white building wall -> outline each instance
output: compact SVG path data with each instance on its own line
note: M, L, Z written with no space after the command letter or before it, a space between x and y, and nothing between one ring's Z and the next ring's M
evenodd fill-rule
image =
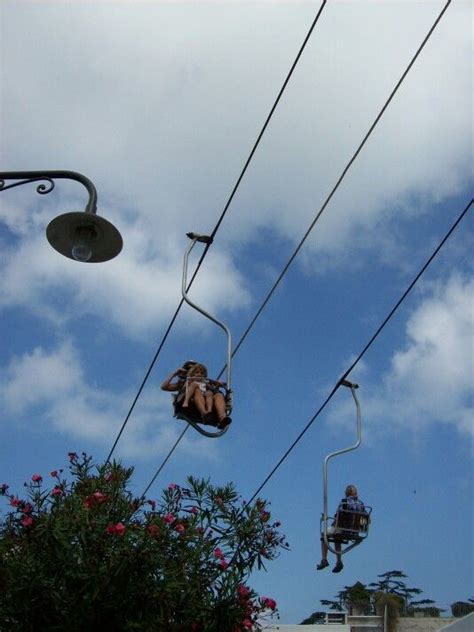
M446 625L441 628L442 631L451 632L473 632L474 628L474 612L473 612L461 618L452 619L450 623L446 623Z
M398 619L396 631L398 632L435 632L446 626L447 624L456 620L455 618L449 618L415 617L405 617Z
M264 632L350 632L350 625L346 624L330 624L326 625L314 624L308 625L286 624L273 624L269 627L265 627Z
M381 630L383 626L383 622L382 617L359 617L347 616L348 624L327 624L323 625L319 624L306 625L292 624L273 624L264 628L265 632L350 632L355 630L359 631L361 628L365 628L367 632L370 632L370 627L373 630ZM460 621L459 619L449 618L408 617L398 619L397 623L396 632L436 632L447 626L450 622ZM459 632L474 632L474 627L460 630ZM474 621L474 619L470 619L469 624ZM457 631L453 627L453 632Z

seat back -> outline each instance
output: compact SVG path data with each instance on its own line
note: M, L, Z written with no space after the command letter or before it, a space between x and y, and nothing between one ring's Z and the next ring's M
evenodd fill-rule
M365 506L364 511L355 511L347 509L339 509L335 517L335 525L336 533L338 533L345 539L362 539L366 537L368 533L370 521L370 516L372 508Z

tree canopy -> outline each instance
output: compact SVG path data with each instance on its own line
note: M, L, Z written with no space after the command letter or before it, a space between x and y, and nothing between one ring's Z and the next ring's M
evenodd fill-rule
M422 589L408 586L404 580L408 577L402 570L391 570L377 576L378 580L367 585L359 581L350 586L346 586L336 594L333 599L321 599L320 603L332 610L340 612L346 611L352 613L354 609L367 615L377 614L381 607L387 604L394 613L409 616L414 616L415 612L422 612L427 616L438 617L443 610L434 606L434 601L430 599L415 600L414 597L423 593ZM301 623L306 624L324 619L324 613L317 611Z
M253 567L259 568L289 546L278 529L281 523L272 521L268 503L260 499L250 506L241 500L233 486L214 487L207 481L188 477L186 487L172 484L164 490L159 501L134 498L128 487L133 470L116 463L94 466L91 457L69 453L69 477L61 469L50 472L51 485L45 486L42 474L34 474L25 486L24 498L11 493L7 484L0 485L0 492L11 507L0 521L0 629L64 631L78 632L95 629L104 631L241 632L260 629L260 621L277 613L276 603L272 598L258 595L247 583Z
M453 617L462 617L467 615L474 611L474 599L471 598L466 601L457 601L450 605Z

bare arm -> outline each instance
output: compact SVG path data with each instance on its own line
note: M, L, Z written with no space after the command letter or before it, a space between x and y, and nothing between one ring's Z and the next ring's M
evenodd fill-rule
M182 387L184 383L184 379L185 371L180 368L173 372L163 381L161 385L161 389L165 391L174 392L179 391Z
M225 388L226 388L227 385L226 382L222 382L217 380L209 379L208 377L208 383L214 386Z

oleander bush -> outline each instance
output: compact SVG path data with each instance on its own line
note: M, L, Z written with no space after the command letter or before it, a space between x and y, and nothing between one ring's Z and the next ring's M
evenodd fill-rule
M171 484L163 492L160 500L134 498L128 487L133 470L117 463L94 466L90 456L70 453L68 471L56 470L50 473L48 486L40 474L33 474L22 496L14 495L6 484L0 485L0 493L10 508L0 519L0 629L23 631L86 631L241 632L261 629L262 621L277 614L276 602L271 598L257 595L248 584L250 573L289 547L278 529L281 523L272 521L268 505L263 499L251 505L242 502L233 485L215 487L208 481L188 477L186 486Z

